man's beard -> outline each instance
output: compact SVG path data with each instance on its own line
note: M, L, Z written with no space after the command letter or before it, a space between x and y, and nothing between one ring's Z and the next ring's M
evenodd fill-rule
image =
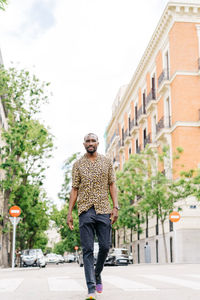
M91 147L93 148L89 147L85 149L87 150L86 151L91 154L95 153L97 149L93 147ZM90 148L92 149L89 149Z

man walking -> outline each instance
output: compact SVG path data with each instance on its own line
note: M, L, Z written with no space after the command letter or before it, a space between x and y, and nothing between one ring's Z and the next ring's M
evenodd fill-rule
M67 223L70 229L73 230L73 225L72 210L77 200L78 207L79 221L80 237L83 254L83 258L85 275L88 291L88 295L87 299L95 299L95 290L99 293L103 292L103 287L101 278L101 274L111 243L111 224L115 223L118 217L118 208L117 195L115 183L115 177L111 160L97 153L97 149L99 144L97 135L90 133L84 137L84 146L86 150L86 154L74 163L72 171L72 188L70 196L68 216L67 217ZM94 267L94 260L93 251L95 234L97 235L99 246L99 251L95 270ZM110 194L113 204L113 209L111 210L108 196Z

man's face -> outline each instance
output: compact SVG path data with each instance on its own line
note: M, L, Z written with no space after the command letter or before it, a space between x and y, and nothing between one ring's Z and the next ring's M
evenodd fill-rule
M97 137L94 135L89 135L85 137L84 146L87 152L91 154L95 153L99 144Z

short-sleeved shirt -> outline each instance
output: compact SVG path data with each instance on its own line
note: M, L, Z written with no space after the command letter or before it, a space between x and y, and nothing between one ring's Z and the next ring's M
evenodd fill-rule
M103 155L98 154L95 161L91 161L86 154L74 163L72 170L72 187L78 189L78 197L77 201L78 207L78 213L79 215L83 212L94 206L95 210L97 214L109 214L111 211L109 200L109 185L115 181L115 176L111 160Z

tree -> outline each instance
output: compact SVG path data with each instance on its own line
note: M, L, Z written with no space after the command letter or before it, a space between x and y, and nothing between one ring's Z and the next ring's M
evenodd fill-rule
M114 224L113 228L116 229L124 228L124 233L126 232L126 228L131 229L131 235L133 230L141 234L142 230L140 225L144 222L144 218L140 215L137 206L131 204L134 204L135 200L141 198L143 191L142 187L143 187L144 178L146 173L146 167L144 163L144 155L139 154L135 154L130 156L129 160L126 162L122 171L117 172L116 176L117 178L118 195L118 199L120 207L118 221ZM124 243L126 243L126 236L124 239Z
M8 5L7 0L0 0L0 10L5 10L5 5L7 5L7 3Z
M145 217L152 216L157 216L161 223L164 243L166 263L168 258L164 222L168 219L170 212L172 212L175 206L176 201L180 199L186 198L189 194L183 183L183 179L181 178L175 181L172 178L172 176L168 176L163 172L159 171L157 166L159 161L161 163L169 161L168 147L163 147L161 153L147 148L142 153L131 156L125 164L123 171L118 174L118 181L117 181L119 192L119 197L122 209L121 208L119 219L123 220L119 224L121 227L126 226L135 230L138 228L141 233L141 228L137 225L141 224L137 220L138 212L142 218L142 222L144 222ZM177 148L177 153L174 154L174 159L178 159L183 150L181 148ZM133 203L133 205L129 204Z
M51 217L54 221L59 230L62 239L59 243L55 245L55 249L58 253L62 254L66 251L73 252L74 250L74 246L80 246L79 223L77 205L75 205L75 206L72 213L73 216L74 228L72 232L68 227L66 222L68 210L71 185L70 187L71 179L71 171L73 162L79 157L80 153L75 153L64 162L64 166L63 169L65 170L64 181L61 191L59 194L60 199L65 201L64 207L59 211L54 205Z
M1 136L4 142L0 150L0 156L1 162L0 166L3 171L4 175L1 181L1 188L4 198L3 235L3 265L8 267L8 237L10 230L10 224L8 218L8 210L11 205L18 204L22 209L22 220L20 226L25 236L30 238L26 241L27 245L33 246L36 241L35 236L39 237L41 232L46 228L48 223L46 218L47 208L47 199L43 197L42 186L44 178L44 172L47 167L45 162L51 155L53 144L52 137L47 128L37 120L42 104L46 103L48 98L46 88L50 84L41 82L35 75L31 75L28 71L11 68L7 70L2 67L0 69L0 94L7 116L8 124L8 128L4 129ZM24 240L19 233L18 241L21 246L24 246Z

